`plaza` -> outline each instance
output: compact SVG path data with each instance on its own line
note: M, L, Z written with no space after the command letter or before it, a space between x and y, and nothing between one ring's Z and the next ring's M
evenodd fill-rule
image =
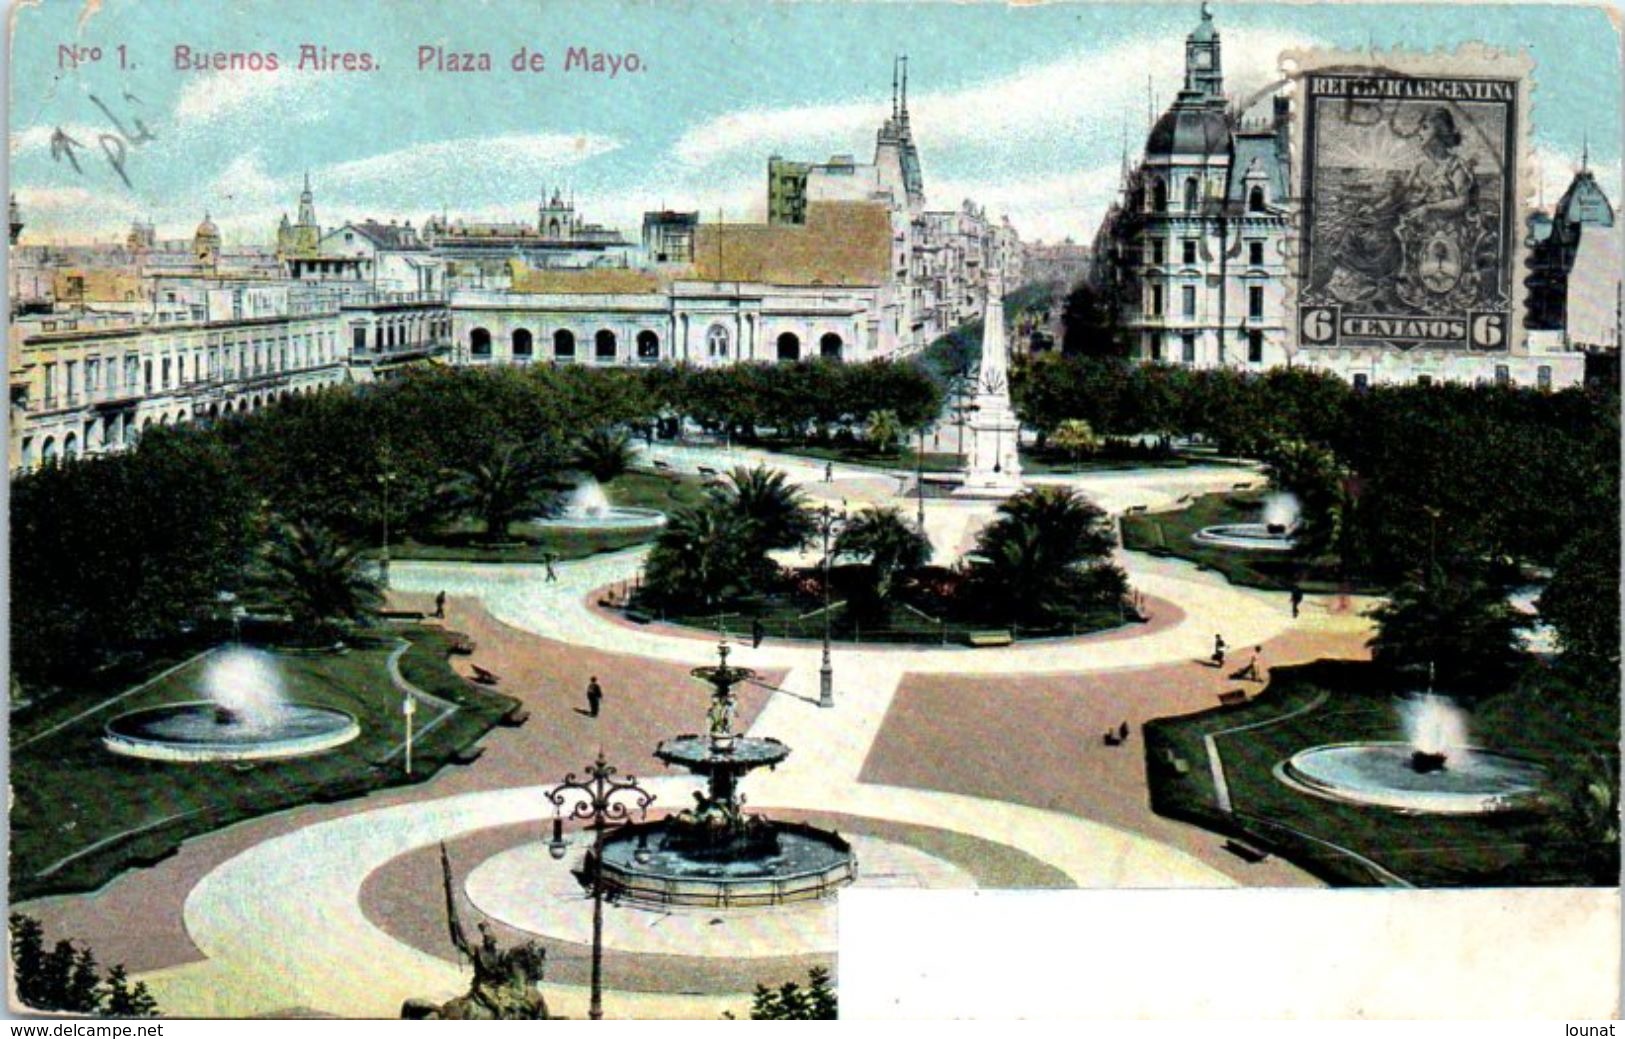
M540 566L396 562L391 606L425 610L445 590L447 627L470 635L477 648L461 669L486 668L531 714L524 727L491 729L474 764L354 802L300 807L189 841L173 859L123 875L97 893L44 899L14 907L94 946L104 962L125 962L168 1013L192 1016L316 1014L393 1017L407 997L448 998L464 988L437 897L437 845L446 843L464 897L505 943L533 936L549 950L546 994L554 1013L584 1017L590 907L568 867L544 854L551 782L587 763L595 749L654 793L656 814L685 804L695 780L660 768L649 752L658 740L696 719L704 698L687 669L715 659L715 633L632 623L597 604L603 590L636 574L645 550L633 549L561 565L556 582ZM1312 597L1294 621L1283 595L1239 588L1181 562L1135 555L1121 560L1150 605L1150 623L1089 636L990 649L841 646L835 653L835 708L818 709L818 646L770 639L752 650L744 632L730 631L736 658L761 674L739 693L739 731L771 735L794 748L786 763L749 781L749 808L834 829L854 843L863 886L1034 888L1301 886L1318 881L1277 858L1251 864L1225 850L1220 836L1151 813L1140 745L1104 746L1101 730L1211 707L1225 680L1197 664L1218 629L1237 644L1261 645L1272 667L1320 657L1361 657L1368 628L1361 602ZM746 1007L755 984L802 976L808 966L834 962L836 909L831 902L763 910L661 910L610 905L603 928L608 1016L710 1018ZM1066 478L1113 508L1167 506L1192 493L1232 487L1245 472L1217 466ZM884 503L898 495L891 475L839 466L825 484L822 467L779 459L814 500ZM935 542L960 552L993 511L992 503L928 500L925 519ZM747 449L663 449L668 464L685 467L757 460ZM592 674L605 688L602 715L588 717L580 691Z

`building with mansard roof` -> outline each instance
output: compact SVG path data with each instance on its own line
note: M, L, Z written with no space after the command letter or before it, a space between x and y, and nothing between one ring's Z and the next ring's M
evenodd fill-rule
M1171 106L1153 123L1138 161L1125 160L1120 192L1103 219L1093 243L1090 280L1118 310L1137 358L1150 362L1256 370L1295 365L1334 372L1357 385L1379 382L1491 381L1544 386L1573 385L1583 377L1584 355L1563 339L1524 331L1498 353L1439 348L1306 347L1293 327L1288 290L1299 222L1289 135L1292 115L1287 97L1270 97L1242 111L1225 96L1221 35L1205 2L1196 28L1186 37L1184 81Z

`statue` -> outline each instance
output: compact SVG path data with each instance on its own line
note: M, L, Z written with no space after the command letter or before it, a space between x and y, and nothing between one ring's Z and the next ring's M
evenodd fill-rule
M477 946L470 942L461 924L455 901L452 873L446 848L442 843L441 854L450 939L462 958L466 957L473 965L473 980L468 993L440 1005L425 999L409 999L402 1005L402 1019L431 1020L539 1020L550 1018L546 1003L537 986L544 977L546 950L533 941L505 950L499 946L486 923L478 924L481 938Z

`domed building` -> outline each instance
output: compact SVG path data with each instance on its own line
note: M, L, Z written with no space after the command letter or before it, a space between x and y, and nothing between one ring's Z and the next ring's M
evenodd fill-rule
M204 218L195 231L193 242L193 255L199 265L207 267L216 266L219 262L221 246L221 238L219 230L206 211Z
M1186 38L1184 82L1174 101L1150 129L1140 163L1125 167L1122 196L1107 215L1096 242L1096 279L1119 301L1135 354L1142 359L1200 366L1265 366L1286 362L1284 241L1289 225L1287 110L1283 99L1274 99L1261 117L1233 111L1224 94L1221 39L1206 3L1197 26Z

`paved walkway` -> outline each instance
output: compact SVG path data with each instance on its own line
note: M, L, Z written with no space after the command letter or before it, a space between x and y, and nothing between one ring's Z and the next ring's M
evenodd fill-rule
M1253 875L1213 854L1211 835L1149 816L1132 750L1106 760L1067 750L1090 741L1096 716L1136 718L1206 705L1214 673L1202 666L1217 631L1235 648L1266 644L1273 664L1305 651L1354 653L1367 630L1358 610L1311 598L1295 623L1283 595L1233 587L1180 561L1126 555L1121 560L1136 588L1180 607L1178 621L1137 631L991 649L842 646L835 651L836 707L818 709L819 647L780 640L738 649L731 662L759 669L770 688L749 690L748 731L781 739L793 749L787 763L745 781L751 810L827 813L933 828L1015 848L1083 887L1230 886L1238 880L1302 884L1308 879L1279 864ZM549 761L615 729L612 751L639 762L674 717L700 718L704 694L667 691L687 667L714 661L714 641L659 626L631 627L590 607L590 592L634 576L645 554L635 550L560 565L555 583L538 567L399 562L392 569L393 592L403 602L420 602L444 589L452 598L454 624L479 630L480 657L546 715L547 728L491 734L492 762L342 809L304 808L254 827L251 840L216 834L193 843L224 848L185 879L184 926L199 958L141 973L167 1012L192 1016L245 1016L301 1008L347 1016L394 1016L406 996L450 997L467 983L453 963L391 936L367 917L361 893L371 875L438 842L547 819L543 789L515 779L536 772L535 740L549 742ZM582 941L585 901L567 902L568 868L537 855L533 842L497 855L465 872L469 897L497 918L562 942ZM698 926L692 916L654 936L648 914L619 908L609 911L609 947L630 952L726 958L828 948L828 913L781 914L767 928ZM1232 486L1238 471L1218 468L1090 475L1070 480L1111 508L1166 505L1191 492ZM709 1017L748 1006L748 991L715 995L614 992L615 1015ZM777 462L819 495L882 503L896 494L896 481L838 466L832 484L822 484L823 465ZM927 528L938 542L962 549L992 514L992 504L927 500ZM915 849L870 844L872 855L927 884L970 883L964 871ZM573 719L577 670L628 667L599 719ZM1045 802L1020 791L1045 789L1021 761L993 764L1002 788L975 757L990 747L1046 761L1058 794ZM696 780L672 775L645 781L664 806L685 804ZM530 909L512 898L515 877L539 872L537 884L558 896ZM579 985L547 984L555 1011L584 1015L586 994ZM933 695L983 707L936 720L917 709ZM664 700L629 705L638 673L657 676ZM665 457L686 468L725 460L699 452ZM1088 788L1101 775L1117 793L1101 798ZM1055 740L1071 718L1084 727ZM1025 707L1019 697L1054 688ZM95 934L77 934L104 954Z

